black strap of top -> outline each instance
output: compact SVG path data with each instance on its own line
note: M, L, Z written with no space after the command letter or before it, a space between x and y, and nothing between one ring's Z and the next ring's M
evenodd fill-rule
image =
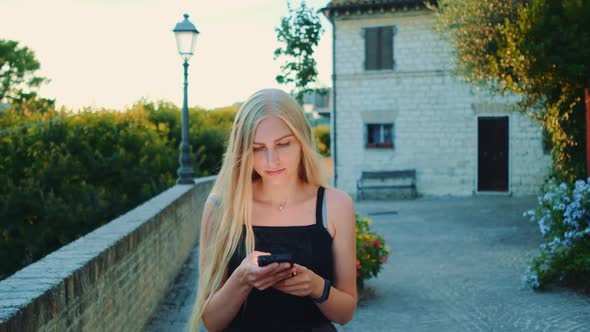
M323 225L322 208L323 203L323 199L325 188L321 186L318 189L316 205L316 225Z

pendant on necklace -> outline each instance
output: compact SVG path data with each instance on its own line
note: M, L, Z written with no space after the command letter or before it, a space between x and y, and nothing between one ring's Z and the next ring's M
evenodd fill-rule
M284 205L279 205L279 211L282 211L284 207Z

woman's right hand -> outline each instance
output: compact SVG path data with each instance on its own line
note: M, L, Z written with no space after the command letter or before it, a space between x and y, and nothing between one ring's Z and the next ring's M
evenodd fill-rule
M246 257L245 257L237 269L240 271L240 282L245 285L262 290L266 289L272 286L276 283L289 277L294 273L295 269L290 263L273 263L263 267L258 266L257 260L258 256L271 254L270 253L257 251L254 251Z

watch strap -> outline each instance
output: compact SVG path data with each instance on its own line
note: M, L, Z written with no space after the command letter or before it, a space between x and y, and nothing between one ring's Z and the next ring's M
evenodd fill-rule
M316 298L310 297L311 300L316 303L322 303L326 301L328 299L331 287L331 282L327 279L324 278L324 286L322 294L319 298Z

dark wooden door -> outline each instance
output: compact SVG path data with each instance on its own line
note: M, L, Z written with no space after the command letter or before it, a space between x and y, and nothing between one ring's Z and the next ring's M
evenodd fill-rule
M508 117L480 117L478 120L478 191L508 191L508 189L509 137L508 131L509 123Z

